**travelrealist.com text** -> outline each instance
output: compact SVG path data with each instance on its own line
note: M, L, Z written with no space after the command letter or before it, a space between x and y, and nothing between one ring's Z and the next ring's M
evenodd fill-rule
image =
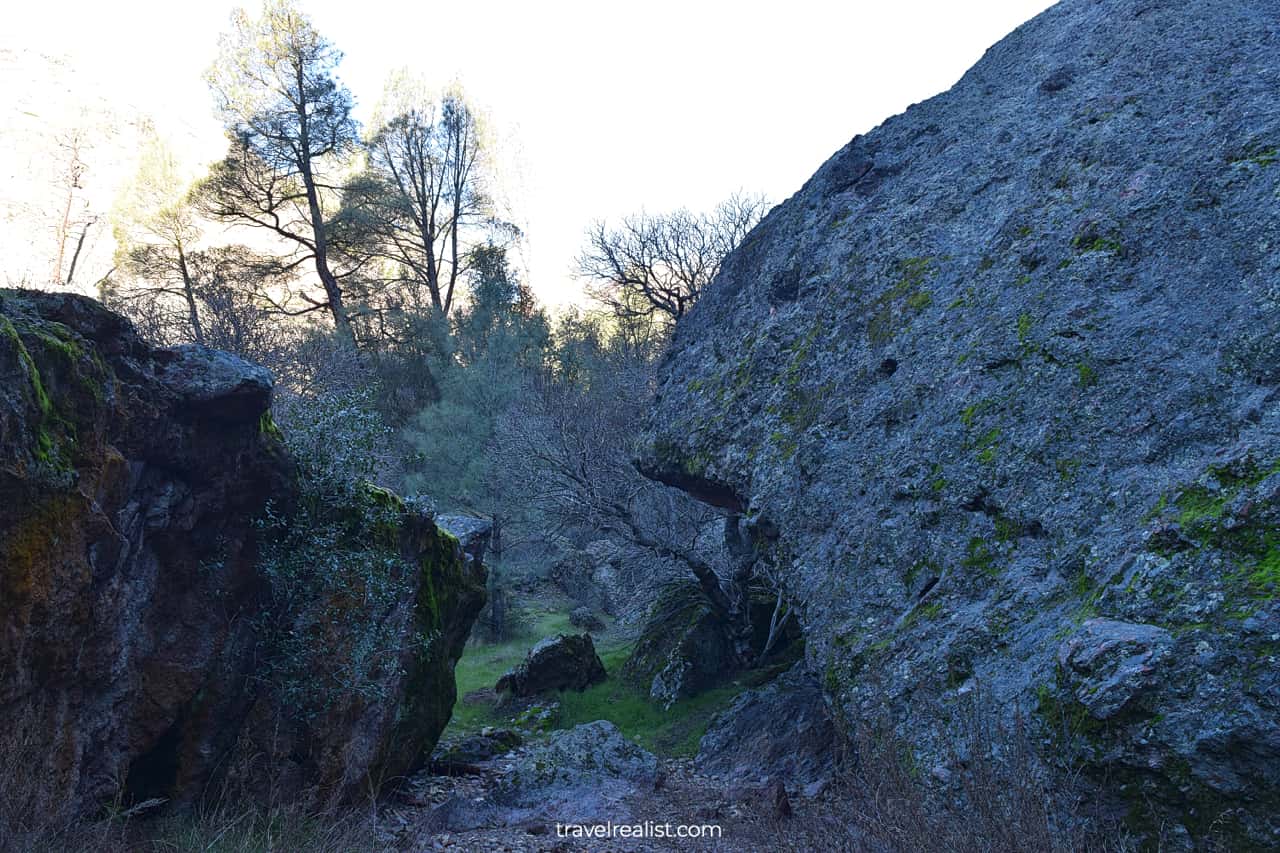
M687 839L700 838L717 839L721 837L722 828L715 824L676 824L645 821L638 823L614 823L610 821L605 823L589 824L556 824L556 836L563 838L625 838L640 839L663 838L682 838Z

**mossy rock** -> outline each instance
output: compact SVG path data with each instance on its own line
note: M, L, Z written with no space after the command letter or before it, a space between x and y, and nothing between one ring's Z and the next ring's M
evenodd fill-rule
M641 634L631 655L624 664L623 677L638 685L648 687L652 698L668 706L683 698L691 697L715 686L741 669L727 625L711 608L697 583L690 579L679 579L664 585L651 609ZM769 625L775 602L772 595L761 589L752 589L751 594L752 646L758 654L767 642ZM775 651L780 652L802 640L798 627L792 619L784 625L782 640L775 644Z

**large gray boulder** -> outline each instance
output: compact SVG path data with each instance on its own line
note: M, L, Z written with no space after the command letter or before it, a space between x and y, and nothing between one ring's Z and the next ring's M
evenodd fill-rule
M852 140L747 237L675 332L640 457L645 473L713 504L753 516L761 553L774 560L807 630L809 663L844 720L888 719L929 764L946 755L952 705L978 685L996 713L1069 722L1080 748L1048 750L1051 758L1088 767L1104 795L1141 834L1176 825L1198 840L1215 833L1238 847L1280 845L1280 608L1276 600L1280 505L1269 481L1280 452L1280 3L1237 0L1064 0L992 47L953 89ZM1137 626L1132 642L1098 635L1115 623Z
M434 520L440 529L457 539L462 552L470 562L482 565L485 553L490 543L493 526L491 521L477 516L456 515L439 515Z
M568 810L582 817L596 816L635 791L653 788L658 778L658 765L656 757L626 738L611 722L602 720L551 733L545 742L534 745L522 753L502 782L495 796L496 801L505 805L536 807L562 813Z
M578 635L562 635L546 638L535 645L519 665L501 677L495 685L495 691L519 697L528 697L552 691L571 689L581 691L606 679L607 673L596 651L590 633Z
M746 691L712 721L700 742L697 763L701 771L743 784L778 781L802 790L815 791L825 786L835 773L840 749L835 729L817 681L798 665L761 688Z
M690 578L681 578L663 585L657 595L631 653L623 667L624 677L641 687L647 688L652 699L668 709L680 700L692 697L724 682L741 670L742 665L735 655L731 631L724 619L713 610L696 582ZM763 651L768 639L768 629L777 599L761 588L750 589L753 632L751 648L757 654ZM799 637L794 620L788 619L783 622L771 653L781 652Z
M543 827L551 823L627 823L649 818L642 813L633 812L633 802L654 790L660 776L656 757L627 739L612 723L602 720L551 733L546 740L523 747L515 756L489 797L483 800L455 796L433 808L426 825L434 831L462 832L483 827Z

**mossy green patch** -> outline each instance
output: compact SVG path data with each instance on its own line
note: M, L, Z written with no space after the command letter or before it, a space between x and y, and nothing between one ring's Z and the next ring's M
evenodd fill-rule
M921 311L928 307L932 304L932 295L927 291L920 290L907 297L906 306L915 311Z
M1000 574L1000 570L995 561L994 555L988 543L981 537L972 537L967 544L964 558L961 561L961 565L968 569L980 572L994 578Z
M1090 233L1078 235L1073 239L1072 246L1080 254L1094 253L1107 253L1119 256L1125 253L1124 247L1117 237L1100 235Z
M263 412L259 420L259 432L263 435L274 441L283 442L284 438L283 434L274 420L271 411L269 410Z
M984 399L969 405L962 409L959 418L962 424L967 428L972 427L980 415L989 409L994 405L992 401Z
M867 334L871 344L878 346L887 343L894 338L899 322L908 319L908 315L918 314L932 304L932 296L920 287L934 271L935 259L931 257L912 257L900 260L897 265L898 280L872 302Z
M988 465L995 463L998 453L998 445L1003 432L998 428L991 428L978 437L972 444L980 463Z
M1266 167L1280 161L1280 147L1263 144L1253 144L1227 161L1233 165L1247 164L1259 167Z
M943 612L943 606L941 602L934 601L926 604L921 604L914 607L908 614L903 623L903 628L908 628L922 621L931 621L940 617Z
M1017 317L1016 326L1016 330L1019 343L1025 347L1030 342L1034 321L1030 314L1024 312Z
M1247 575L1247 580L1250 590L1259 596L1274 597L1280 589L1280 545L1272 544L1263 556Z
M71 449L75 442L76 430L74 423L56 409L37 364L17 328L7 317L0 315L0 335L9 341L26 375L30 393L38 411L38 419L34 426L32 454L41 465L57 473L60 478L72 470ZM45 331L37 333L28 324L23 327L29 338L43 346L47 338L56 353L67 354L74 351L58 337ZM77 357L71 357L71 361L59 369L75 375Z

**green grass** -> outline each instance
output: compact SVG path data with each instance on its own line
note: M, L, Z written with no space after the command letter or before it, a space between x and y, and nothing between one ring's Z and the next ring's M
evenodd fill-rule
M585 691L565 691L556 697L560 703L560 729L603 719L614 723L621 732L648 750L665 756L693 756L710 720L744 690L777 673L771 670L743 674L742 678L677 703L667 711L649 698L647 689L623 680L620 672L634 645L633 638L618 635L611 629L596 638L598 652L609 676L608 680ZM578 631L569 625L567 613L551 607L534 611L534 623L526 635L502 644L469 644L455 670L458 694L448 731L450 735L473 732L487 725L508 726L512 723L510 716L493 708L490 702L467 705L461 700L468 692L492 688L500 676L523 660L530 647L543 637Z
M1254 597L1267 599L1274 598L1280 591L1280 546L1273 544L1256 564L1246 570L1247 574L1246 578L1249 593Z
M457 696L448 730L450 734L475 731L487 725L499 725L507 721L500 715L496 714L487 702L470 705L463 703L463 697L473 691L493 688L499 678L523 660L531 647L541 639L561 633L579 633L578 629L571 626L566 612L553 609L534 610L532 627L526 634L501 644L469 643L455 669Z
M579 693L568 691L561 695L560 727L567 728L601 719L611 721L625 735L656 754L671 756L692 756L696 754L699 742L713 716L728 706L733 699L749 685L744 681L737 681L715 688L691 698L680 700L667 710L650 700L647 690L624 681L615 675L631 648L627 645L610 655L601 654L610 675L609 680Z

